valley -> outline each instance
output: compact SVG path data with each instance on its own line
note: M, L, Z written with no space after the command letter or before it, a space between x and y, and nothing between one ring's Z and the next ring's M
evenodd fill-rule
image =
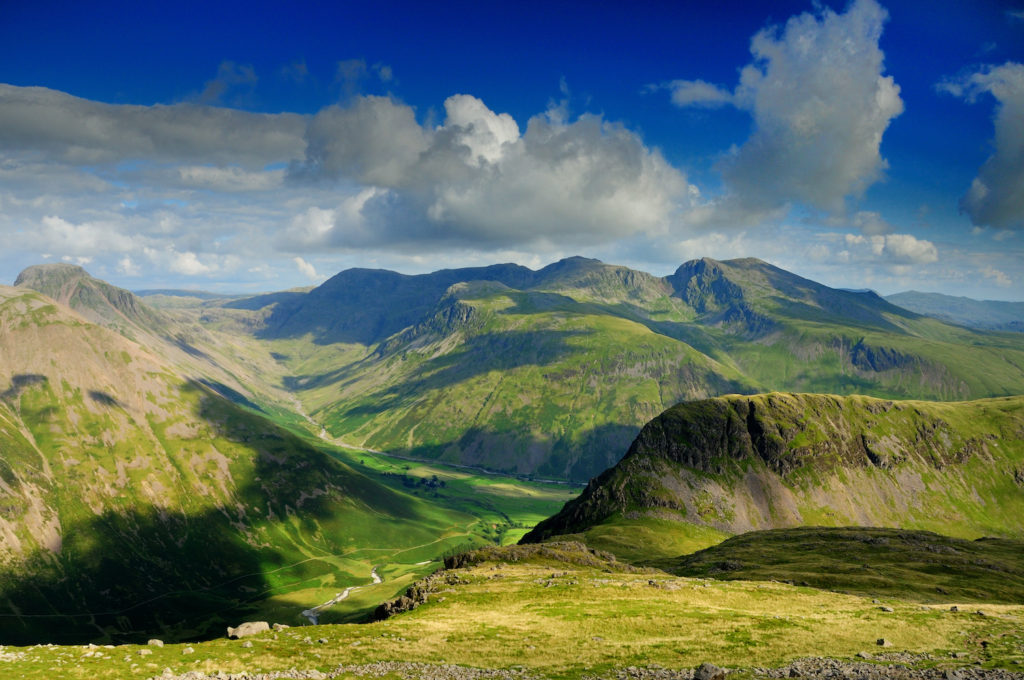
M905 660L923 673L976 661L993 670L1024 660L1020 644L1024 494L1024 343L1024 334L967 329L899 308L873 294L828 288L753 259L689 261L665 278L580 257L538 269L501 265L410 276L378 270L346 270L318 287L252 296L217 296L162 290L138 297L66 264L29 268L0 297L0 664L28 678L59 666L65 677L143 677L298 668L340 677L442 673L447 664L549 677L619 677L628 667L690 669L707 660L753 676L757 666L784 666L802 657L829 657L870 664ZM291 625L243 645L218 638L244 619ZM422 598L413 610L370 624L380 604L409 591ZM152 636L167 643L154 649L140 644Z

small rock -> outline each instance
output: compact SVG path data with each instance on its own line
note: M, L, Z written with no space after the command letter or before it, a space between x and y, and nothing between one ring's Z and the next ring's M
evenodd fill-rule
M950 611L953 612L958 612L959 610L958 606L954 605L950 607Z
M876 598L874 599L872 599L872 603L875 604L879 604L880 602L881 601Z
M952 658L959 659L965 658L969 655L965 652L954 652L952 653L951 654Z
M164 642L162 640L158 639L150 639L147 643L148 646L162 647L164 646Z
M857 654L857 658L858 657L862 659L871 659L872 655L866 652L862 651Z
M136 653L140 656L145 656L150 655L154 652L153 651L149 649L139 649Z
M883 612L891 613L894 612L894 608L887 606L882 606L878 608Z
M181 652L182 655L190 655L194 653L195 651L193 647L189 646L184 648L183 648Z
M245 622L236 627L227 627L227 636L232 639L238 639L271 630L269 624L265 621L258 621L254 622Z
M694 680L723 680L726 676L726 670L716 666L713 664L705 662L696 668L693 676Z
M251 648L253 647L253 643L254 642L246 640L248 641L245 641L240 645L244 648Z
M892 645L891 641L888 640L884 638L879 638L876 642L877 645L883 647L891 647Z
M288 624L275 623L272 625L272 629L277 632L290 628Z
M978 610L977 609L976 614L983 617L987 616L987 614L982 610Z
M947 669L944 674L944 680L960 680L960 674L952 669Z
M319 638L318 640L317 638L317 643L321 644L325 644L328 643L328 639L326 638Z
M354 641L348 646L352 647L356 647L361 645L362 643L361 641L357 640L355 641Z

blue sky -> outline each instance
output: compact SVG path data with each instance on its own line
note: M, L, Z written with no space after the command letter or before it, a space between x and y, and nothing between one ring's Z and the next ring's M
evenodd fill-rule
M537 267L569 254L582 254L664 275L691 257L757 257L831 285L891 292L912 288L991 299L1024 299L1024 2L858 2L521 3L481 7L479 3L166 3L3 3L0 13L0 281L10 282L24 266L45 261L79 262L96 275L128 288L179 287L240 291L311 285L349 266L387 267L408 273L510 260Z

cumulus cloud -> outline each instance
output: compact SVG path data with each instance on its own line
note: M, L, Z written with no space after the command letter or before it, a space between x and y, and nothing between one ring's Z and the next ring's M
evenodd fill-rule
M859 196L869 185L879 179L886 165L880 154L881 137L892 119L904 110L894 78L882 75L884 56L878 45L887 13L873 0L858 0L842 15L825 8L819 18L807 13L790 19L784 27L762 30L753 39L750 47L756 61L743 69L735 96L740 105L751 110L756 126L755 132L723 166L726 180L744 201L763 203L796 200L833 213L842 210L846 196Z
M140 159L159 162L190 162L220 164L256 168L301 157L305 148L305 118L292 114L257 114L223 108L187 104L146 106L114 105L82 99L62 92L40 87L22 87L0 84L0 149L42 152L55 160L82 165Z
M434 127L419 124L412 108L389 97L361 96L348 107L332 107L319 113L310 124L306 160L292 167L291 176L296 180L333 176L372 186L375 192L351 197L339 212L328 241L338 247L366 247L385 243L410 247L474 246L489 249L529 243L602 242L632 233L651 231L665 234L674 218L694 204L697 193L684 176L628 129L589 114L569 122L558 109L530 118L524 132L509 114L495 113L476 97L460 94L446 99L444 123ZM309 229L296 222L292 234L308 234ZM360 227L360 222L374 225L370 231Z
M1008 62L1000 66L992 66L965 77L940 84L940 89L973 102L981 95L987 93L995 97L998 103L995 119L994 153L984 163L960 203L961 207L970 217L973 224L1001 229L1024 229L1024 123L1024 64Z
M887 165L879 153L882 136L889 124L904 108L894 78L882 75L884 55L878 45L887 13L873 0L856 0L843 15L824 8L818 17L808 12L792 18L784 25L763 29L753 37L750 49L755 61L743 68L734 93L700 80L677 80L670 84L673 102L680 106L716 106L731 103L751 113L756 128L748 140L725 157L720 167L730 191L729 202L740 204L753 222L763 217L763 210L795 201L834 213L842 212L847 198L860 196L868 186L880 179Z

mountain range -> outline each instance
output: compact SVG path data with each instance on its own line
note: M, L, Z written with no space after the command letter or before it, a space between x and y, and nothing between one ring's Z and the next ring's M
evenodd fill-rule
M569 258L535 271L513 265L442 271L413 277L380 270L346 270L309 292L296 291L197 305L192 311L205 327L247 333L277 358L277 377L330 436L353 445L409 456L480 466L508 473L584 481L616 462L641 425L677 402L730 393L789 391L864 394L885 398L970 399L1024 393L1024 340L1019 336L985 332L951 325L892 304L873 293L832 289L754 259L719 262L707 258L686 263L666 278L582 258Z
M964 297L914 291L907 291L885 297L888 301L917 313L934 317L947 322L984 330L1024 332L1024 302L1017 302L986 300L979 301Z
M495 526L443 493L417 497L396 478L355 467L338 446L563 481L597 478L578 500L534 532L534 538L570 533L608 540L630 522L675 555L743 530L812 521L904 522L927 529L939 517L963 536L981 532L1019 535L1019 473L1021 431L1011 395L1024 394L1024 335L968 329L906 310L870 293L828 288L755 259L690 261L665 278L584 258L569 258L535 271L511 264L411 276L365 268L342 272L318 287L241 297L157 293L140 297L64 264L30 267L0 293L0 593L5 641L99 639L136 639L156 629L179 639L214 635L225 622L249 612L296 611L289 594L365 584L381 560L405 552L417 566L463 544L492 540ZM629 443L672 418L674 404L686 401L715 449L711 457L678 460ZM901 480L949 489L914 495L928 513L903 512L899 495L869 489L873 481L889 488ZM874 395L867 397L743 396L776 391ZM969 405L904 404L896 399L986 399ZM857 515L837 500L845 493L870 503L871 513ZM835 494L813 492L816 475L829 476ZM828 423L847 437L830 449L831 429L809 423ZM937 455L920 442L941 441Z

